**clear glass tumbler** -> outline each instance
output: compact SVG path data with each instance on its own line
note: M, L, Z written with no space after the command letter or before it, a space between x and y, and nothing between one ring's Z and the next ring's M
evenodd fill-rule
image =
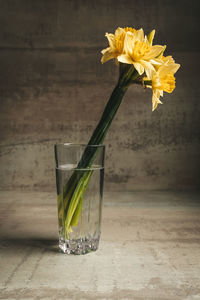
M101 230L101 221L102 207L104 172L104 167L105 145L89 145L64 143L66 144L56 144L54 148L55 149L56 171L57 196L58 212L59 236L59 247L64 253L71 254L85 254L92 251L96 251L98 248Z

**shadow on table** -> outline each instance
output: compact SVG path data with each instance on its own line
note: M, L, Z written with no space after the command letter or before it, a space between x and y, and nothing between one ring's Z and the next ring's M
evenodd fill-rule
M0 248L12 248L14 251L14 249L27 248L43 249L44 251L51 252L55 252L59 253L58 242L58 240L56 239L45 238L41 237L39 238L35 237L31 238L26 237L28 238L6 238L0 239Z

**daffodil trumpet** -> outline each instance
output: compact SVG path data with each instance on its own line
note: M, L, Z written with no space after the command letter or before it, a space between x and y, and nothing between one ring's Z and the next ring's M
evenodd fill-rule
M107 132L129 86L133 84L139 84L144 87L152 88L152 110L155 110L158 104L162 103L160 99L164 92L171 93L175 87L175 79L174 75L181 65L176 64L172 56L163 56L166 46L157 45L153 45L153 41L155 34L155 30L152 30L146 37L142 28L138 30L130 27L122 28L118 27L114 34L106 33L109 45L106 49L102 50L102 55L101 62L104 63L113 58L117 66L119 66L119 78L117 84L112 93L100 120L87 145L98 145L102 144L106 136ZM92 173L89 169L93 162L97 153L94 147L90 149L86 148L75 171L73 173L62 192L58 197L59 219L65 221L65 238L69 239L74 226L80 222L80 217L82 209L82 204L84 200L84 194L87 189Z

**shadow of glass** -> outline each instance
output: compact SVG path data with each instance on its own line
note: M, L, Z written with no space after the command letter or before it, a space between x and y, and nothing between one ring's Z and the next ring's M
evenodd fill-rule
M32 238L5 238L0 240L0 248L10 248L14 249L27 248L33 248L43 250L46 252L59 252L58 241L57 239L40 238L34 237Z

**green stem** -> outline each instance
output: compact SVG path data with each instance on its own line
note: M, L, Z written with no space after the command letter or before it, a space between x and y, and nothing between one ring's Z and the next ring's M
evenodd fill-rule
M152 86L152 80L145 80L144 83L144 85L147 85Z
M127 90L130 84L138 77L138 73L135 70L133 66L126 66L126 68L121 71L120 74L119 80L111 95L109 100L105 108L101 118L88 143L88 145L98 145L102 144L105 138L107 132L118 109L122 101L123 97ZM87 182L88 185L90 177L87 177L86 169L78 172L74 171L66 186L65 191L63 191L63 195L64 213L65 227L68 235L68 231L71 226L73 222L73 215L77 223L77 215L76 208L78 210L79 206L79 202L83 197L85 191L84 187ZM92 164L97 154L97 147L86 147L86 148L76 169L84 169L89 168Z
M105 137L108 130L117 111L120 105L124 95L126 92L129 86L134 79L138 77L138 73L137 72L132 65L128 70L127 72L123 73L122 74L119 79L118 83L114 89L106 106L103 113L101 118L88 143L88 145L98 145L103 143ZM86 148L78 165L78 168L85 168L91 165L95 157L96 148L89 147L87 148Z

